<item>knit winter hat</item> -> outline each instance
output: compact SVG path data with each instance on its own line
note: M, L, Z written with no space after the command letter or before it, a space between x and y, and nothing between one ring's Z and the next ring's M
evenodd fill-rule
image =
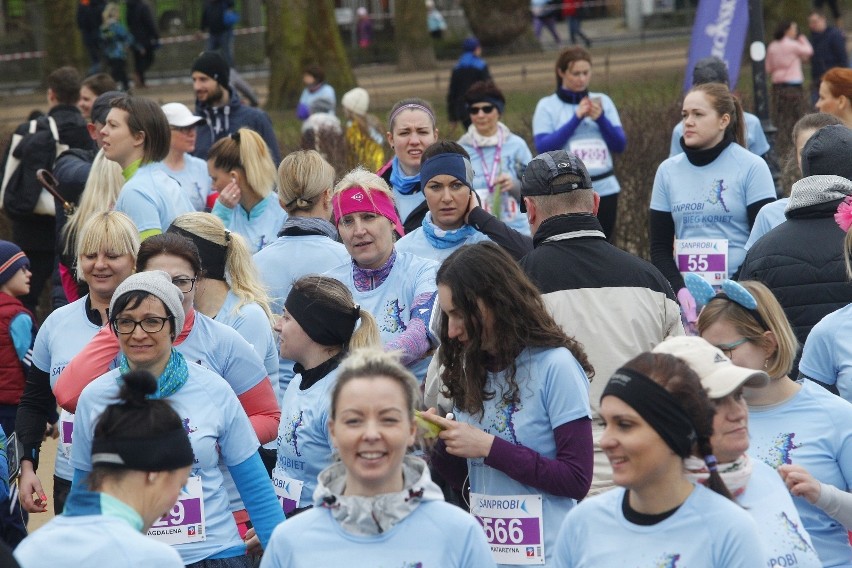
M213 51L204 51L194 62L191 69L191 73L197 71L209 76L218 82L226 90L229 86L229 76L230 70L228 65L224 58L217 52Z
M802 149L801 158L801 167L803 176L824 175L837 175L852 180L852 139L852 131L844 125L830 125L822 128L815 132Z
M0 240L0 287L11 279L22 267L27 267L31 264L24 252L15 244L8 241Z
M471 52L475 51L479 46L480 48L480 43L478 39L474 36L470 36L463 41L462 48L464 52Z
M729 78L728 71L724 61L717 57L709 57L699 60L696 64L693 71L693 85L697 85L709 83L721 83L729 85Z
M369 94L364 88L356 87L343 95L341 102L342 106L346 109L357 115L363 116L367 114L369 106Z
M137 273L130 276L121 283L114 292L110 305L110 315L114 318L116 300L127 292L138 291L144 291L160 299L175 318L175 333L180 334L185 322L185 315L182 303L183 293L173 284L170 275L164 271L155 270Z

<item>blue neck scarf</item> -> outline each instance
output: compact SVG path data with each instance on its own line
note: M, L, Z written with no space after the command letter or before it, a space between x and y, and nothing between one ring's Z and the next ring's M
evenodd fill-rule
M465 242L469 237L477 232L475 228L468 224L463 224L460 228L452 230L446 231L437 227L432 221L431 211L424 216L422 223L423 232L430 245L437 249L446 249L459 246Z
M410 176L406 176L403 172L396 155L392 160L390 180L392 187L404 195L410 195L420 190L420 173Z
M172 346L169 360L162 374L157 380L158 385L157 392L146 397L150 399L164 399L176 393L188 381L188 366L183 356ZM122 354L120 360L119 368L122 376L131 371L126 357ZM120 382L122 380L119 376L116 381Z

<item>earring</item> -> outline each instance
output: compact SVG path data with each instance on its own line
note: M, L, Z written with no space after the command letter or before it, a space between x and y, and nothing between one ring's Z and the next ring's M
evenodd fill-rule
M764 363L764 367L763 365L764 370L768 370L769 365L769 361L768 358L767 358Z

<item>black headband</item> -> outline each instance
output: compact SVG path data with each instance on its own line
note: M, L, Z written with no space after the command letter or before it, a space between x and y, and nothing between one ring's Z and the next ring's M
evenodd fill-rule
M178 428L152 438L115 438L111 439L95 438L92 443L92 466L100 465L119 466L127 469L143 471L169 471L192 465L194 461L194 454L187 434L184 428Z
M228 248L201 237L178 226L171 224L167 230L169 232L175 233L190 239L195 243L198 249L203 269L203 277L223 281L225 281L225 268ZM226 230L226 241L230 241L230 233Z
M660 436L673 451L682 458L688 457L696 440L696 433L693 423L680 404L662 386L643 374L626 368L619 368L609 380L601 396L601 400L607 396L615 396L633 408Z
M305 295L294 287L289 293L285 302L285 308L313 341L321 345L328 346L344 345L349 342L354 332L357 322L360 317L360 307L355 305L348 311L343 311L329 307Z

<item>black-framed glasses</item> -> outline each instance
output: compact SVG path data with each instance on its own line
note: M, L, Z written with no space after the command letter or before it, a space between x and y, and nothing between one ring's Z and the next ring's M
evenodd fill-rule
M134 320L130 318L119 317L112 320L113 329L118 333L123 334L132 334L139 325L145 333L159 333L165 326L166 322L173 318L171 317L157 317L151 316L139 321Z
M725 344L719 344L715 346L722 351L727 358L732 359L733 351L742 345L750 341L750 338L743 338L737 341Z
M490 114L496 107L492 104L485 105L476 107L469 107L469 115L476 115L482 112L486 114Z
M172 283L183 293L187 293L191 292L198 277L194 277L192 278L173 278Z

